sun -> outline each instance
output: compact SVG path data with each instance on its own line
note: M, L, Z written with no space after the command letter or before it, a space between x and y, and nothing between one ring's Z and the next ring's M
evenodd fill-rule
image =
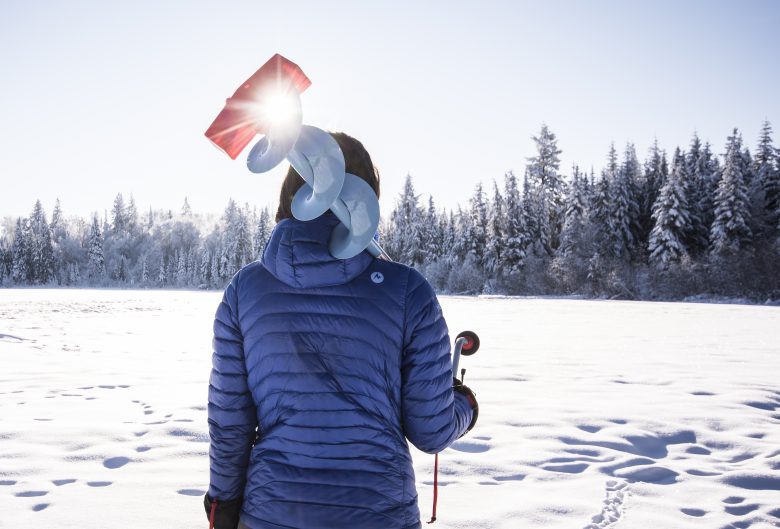
M301 111L301 106L299 97L292 91L275 91L257 98L258 102L253 104L252 113L253 118L256 124L264 129L272 129L278 131L294 127L300 119Z

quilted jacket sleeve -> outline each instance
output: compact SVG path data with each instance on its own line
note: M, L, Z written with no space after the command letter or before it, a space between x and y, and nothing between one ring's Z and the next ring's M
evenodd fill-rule
M210 439L210 476L209 497L221 500L237 499L243 495L249 456L257 425L256 410L247 383L247 373L244 359L243 338L238 324L237 311L237 293L238 275L236 275L226 289L215 316L214 327L212 366L208 395L208 419Z
M411 269L407 287L402 368L402 413L405 436L419 449L428 453L436 453L446 448L465 432L471 421L473 412L465 396L454 392L452 388L453 381L448 330L439 303L431 286L418 272Z

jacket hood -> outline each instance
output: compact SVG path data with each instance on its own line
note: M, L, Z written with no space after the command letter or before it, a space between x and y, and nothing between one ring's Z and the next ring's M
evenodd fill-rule
M262 263L271 274L284 283L292 287L301 288L332 286L347 283L362 273L372 261L373 257L365 251L349 259L337 259L329 253L328 244L332 230L339 222L335 215L328 211L316 219L305 222L292 218L282 220L275 227L263 252Z

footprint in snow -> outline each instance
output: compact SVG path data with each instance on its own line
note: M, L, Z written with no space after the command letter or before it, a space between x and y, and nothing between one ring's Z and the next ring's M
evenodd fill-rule
M590 523L583 528L585 529L604 529L612 527L619 521L623 514L625 502L628 496L628 484L624 481L609 480L606 484L606 494L602 504L601 512L593 517Z
M747 505L733 505L724 507L725 512L732 515L737 516L742 516L749 513L754 511L759 508L759 504L749 504Z
M177 492L178 494L188 496L201 496L205 495L206 491L205 490L197 489L179 489Z
M585 424L587 425L577 425L577 428L583 431L590 433L595 433L601 430L603 428L602 427L594 425L589 425Z
M38 497L46 495L50 491L22 491L24 492L19 492L14 495L17 497Z
M577 474L581 473L588 468L589 465L584 463L577 463L573 464L549 465L540 467L544 470L554 472L566 473L573 474Z
M485 444L469 442L470 441L459 441L450 446L454 450L462 452L475 453L482 453L488 451L490 448L490 446Z
M111 469L116 469L121 467L125 465L130 462L129 458L121 456L116 457L106 458L103 462L104 467Z

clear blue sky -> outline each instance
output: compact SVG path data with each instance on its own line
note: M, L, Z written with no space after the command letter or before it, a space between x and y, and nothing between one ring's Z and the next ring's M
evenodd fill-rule
M421 194L433 194L441 206L465 204L478 180L488 183L511 168L521 173L527 156L533 155L531 137L545 121L559 137L565 172L575 161L585 168L601 167L610 142L634 141L642 159L655 135L666 149L687 144L694 129L720 152L731 128L738 125L752 148L763 118L780 128L780 2L770 0L712 1L319 2L67 1L6 0L0 4L0 216L28 214L36 197L42 199L49 215L56 197L61 197L66 214L84 214L109 207L116 193L133 194L140 208L179 208L186 194L194 210L220 212L229 197L260 205L274 203L282 174L256 175L247 172L242 155L235 163L212 147L202 135L234 88L277 51L299 64L314 82L303 97L305 123L352 134L363 141L383 174L382 210L388 213L408 171Z

